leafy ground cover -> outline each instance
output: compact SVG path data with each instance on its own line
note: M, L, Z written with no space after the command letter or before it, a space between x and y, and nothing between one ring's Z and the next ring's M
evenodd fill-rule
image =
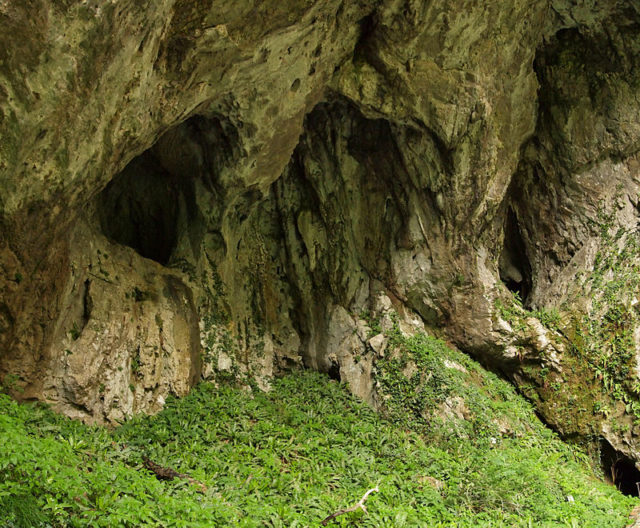
M368 516L361 511L337 517L331 526L388 527L622 527L636 501L597 479L582 454L567 446L537 420L530 406L507 384L443 343L425 336L408 339L395 336L395 352L379 362L377 376L386 411L380 415L353 398L343 386L318 373L298 372L274 381L271 393L249 393L231 385L200 384L188 397L168 401L164 411L153 417L138 417L117 428L90 427L65 419L38 405L20 405L0 394L0 526L195 527L316 527L327 515L356 503L368 489L379 486L367 499ZM159 481L143 467L142 456L190 475L207 486L206 492L185 480Z

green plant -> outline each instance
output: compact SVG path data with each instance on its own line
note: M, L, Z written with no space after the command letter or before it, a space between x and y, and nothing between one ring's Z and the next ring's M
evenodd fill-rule
M20 385L20 377L14 374L9 373L5 375L0 384L0 393L22 392L22 388Z
M511 325L512 329L515 333L519 333L526 328L525 320L528 314L523 307L519 294L515 291L509 300L504 301L498 297L495 301L495 306L501 318Z
M69 330L69 334L72 340L74 340L74 341L78 339L80 335L80 331L78 327L76 322L74 322L71 329Z
M622 527L635 501L593 477L583 454L564 444L537 420L531 407L509 385L441 341L423 335L408 339L396 332L389 337L408 363L412 361L439 371L432 382L423 376L421 383L404 384L388 363L379 367L385 370L383 387L397 413L386 419L355 399L340 385L317 373L300 371L273 381L273 391L248 393L232 384L200 384L184 399L168 398L163 411L154 417L140 416L115 429L86 426L56 415L42 405L21 405L0 394L0 526L138 527L314 527L326 516L359 500L366 490L378 485L380 492L369 497L366 517L360 511L339 517L332 526L497 528L539 526ZM142 456L187 474L208 486L205 493L184 479L160 481L143 468ZM445 401L462 397L470 413L460 424L446 423L434 414Z
M600 237L601 249L595 256L593 273L582 278L582 294L591 298L591 306L587 313L574 317L571 330L572 338L571 353L591 370L593 378L599 383L603 394L614 401L624 402L626 412L634 416L636 420L640 419L640 407L637 403L637 385L630 375L635 363L635 346L633 331L640 322L640 317L632 305L632 299L640 294L640 243L636 233L621 227L614 231L616 206L607 211L601 205L594 226ZM616 202L622 197L616 196Z
M359 318L365 321L370 329L368 333L369 338L382 333L382 329L381 324L379 318L375 318L369 310L364 310L359 313Z
M131 359L131 371L134 375L138 375L140 371L141 363L140 347L138 346L132 358Z
M562 320L560 313L556 307L547 309L541 308L530 313L536 318L546 327L552 330L559 330L561 326Z

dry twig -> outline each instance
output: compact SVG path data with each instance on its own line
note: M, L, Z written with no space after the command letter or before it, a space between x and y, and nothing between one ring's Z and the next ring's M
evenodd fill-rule
M354 512L360 508L366 515L367 510L364 504L368 497L372 492L380 492L377 486L369 490L365 493L361 500L351 507L344 509L338 511L330 515L324 519L321 523L322 526L326 526L329 522L339 516L347 513Z

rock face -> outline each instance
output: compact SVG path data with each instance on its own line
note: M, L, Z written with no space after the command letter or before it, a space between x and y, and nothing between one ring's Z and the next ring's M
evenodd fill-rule
M375 405L375 359L385 354L385 331L397 324L405 331L429 328L511 379L535 402L544 418L565 435L606 440L617 451L640 461L637 419L640 414L639 223L640 78L639 9L629 2L520 1L427 3L412 0L289 2L160 0L144 6L131 0L47 2L0 1L0 374L17 396L47 400L64 413L90 421L117 421L132 413L157 411L168 394L184 395L201 377L235 376L266 389L273 374L301 365L320 370L348 382L355 393Z

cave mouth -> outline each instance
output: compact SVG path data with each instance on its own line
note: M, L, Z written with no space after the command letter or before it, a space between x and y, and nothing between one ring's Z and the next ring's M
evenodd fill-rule
M617 487L620 492L626 495L636 497L640 496L640 473L633 460L618 451L605 439L601 439L600 448L600 460L606 479Z
M115 242L132 248L141 255L166 266L169 262L185 229L192 236L197 229L198 208L196 204L196 190L211 192L216 188L221 169L234 164L241 153L237 131L229 121L217 116L195 115L164 133L150 148L132 160L120 173L116 175L96 199L97 215L103 234Z
M510 291L518 295L524 304L532 289L532 271L526 250L526 246L519 227L517 217L513 209L509 209L506 220L504 230L504 244L499 263L499 271L500 279Z
M328 375L330 379L340 382L341 381L340 366L336 361L331 361L331 363L327 372Z
M103 233L113 241L132 248L143 257L153 260L163 265L167 264L176 245L178 236L178 202L182 193L181 182L164 169L161 163L150 149L132 160L107 186L98 197L97 206L98 216Z

